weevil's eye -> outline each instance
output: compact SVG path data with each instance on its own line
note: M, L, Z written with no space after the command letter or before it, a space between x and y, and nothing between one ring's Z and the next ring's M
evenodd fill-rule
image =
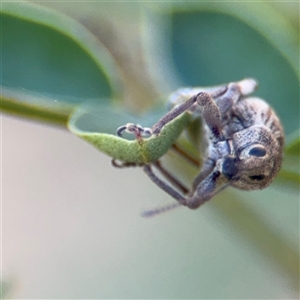
M240 156L239 154L240 159L247 159L251 157L258 157L262 158L262 157L266 156L267 152L266 148L263 145L257 144L253 145L252 145L245 148L241 151Z
M261 174L262 175L257 175L249 176L250 179L254 181L260 181L264 179L265 177L265 176Z
M266 155L266 151L264 147L262 146L256 146L252 148L251 148L248 154L252 156L260 157L264 157Z

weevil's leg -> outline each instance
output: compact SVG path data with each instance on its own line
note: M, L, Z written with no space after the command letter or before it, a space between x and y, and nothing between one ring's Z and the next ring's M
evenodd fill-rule
M224 137L222 133L222 117L219 108L214 100L208 94L204 93L199 93L197 96L197 103L200 107L202 110L202 117L209 128L212 134L214 139L213 142L222 141L224 140Z
M199 183L195 190L194 194L186 199L186 204L189 208L194 209L195 209L209 200L219 192L229 185L227 184L229 183L224 183L224 179L219 170L215 169L206 177L206 178Z
M237 84L235 83L229 83L225 92L225 93L214 98L216 103L218 106L222 115L226 113L240 98L241 97L241 93L239 88Z
M220 141L224 140L221 130L222 126L220 110L214 100L207 93L201 92L200 93L192 97L185 102L175 108L164 116L155 124L150 128L144 128L139 125L135 125L130 123L117 129L117 133L120 137L123 131L131 132L135 134L137 138L146 133L147 135L150 134L159 135L163 127L174 119L181 114L190 109L193 105L197 105L201 108L202 112L202 116L206 123L210 129L216 141Z
M199 160L191 155L181 148L176 144L173 144L172 146L172 150L176 151L176 152L182 156L188 161L195 166L198 167L200 166L200 160Z
M225 140L221 132L222 124L222 115L233 105L239 100L242 95L246 95L254 91L257 85L256 80L248 78L236 83L230 83L226 86L221 86L210 93L210 94L202 91L197 94L176 107L164 116L151 128L147 128L147 133L158 135L163 127L178 116L193 107L196 102L199 105L202 111L202 116L214 136L216 141Z
M174 189L159 178L154 174L150 165L145 165L143 168L145 172L153 182L157 185L182 205L186 206L186 200L184 196L183 196Z
M200 183L201 182L212 172L215 166L215 161L209 158L204 161L200 172L196 177L193 182L192 191L193 192L195 191L197 187Z
M201 92L208 93L211 97L215 99L225 94L228 89L229 83L210 87L187 87L181 88L172 93L169 97L168 101L168 105L170 109L175 106L184 102L193 96ZM253 78L247 78L237 82L231 84L238 86L238 92L240 96L244 96L252 93L256 88L258 84Z
M195 95L183 103L179 105L162 117L157 123L152 126L151 130L152 134L158 135L164 126L189 109L197 102L197 96L199 95Z
M190 190L185 186L176 178L167 171L161 164L159 160L155 162L154 161L153 166L154 166L158 169L163 176L177 188L184 194L185 194Z
M184 102L195 95L199 94L201 92L207 93L208 94L213 98L217 97L225 93L227 89L228 84L223 85L211 87L198 87L190 88L192 87L181 88L172 93L169 97L168 101L168 105L169 109L171 109L175 106L180 104Z
M135 134L136 137L139 138L144 135L154 135L152 134L158 135L163 127L168 123L187 110L194 104L195 104L197 100L197 96L193 96L193 97L189 99L183 103L172 110L160 119L155 125L150 128L143 128L141 125L129 123L123 126L120 126L117 130L117 135L121 136L124 131Z
M257 82L253 79L249 78L236 82L230 83L227 85L226 92L225 90L222 94L216 95L211 95L215 100L219 108L222 115L228 111L236 102L240 100L241 96L243 96L247 95L251 93L255 90L257 86Z
M121 137L124 131L129 132L127 133L132 133L135 135L136 139L141 139L143 135L144 136L148 136L151 135L150 128L143 127L138 124L136 124L128 123L128 124L118 127L117 132L116 130L117 135Z
M168 99L167 106L169 110L172 110L174 107L179 105L185 102L194 96L200 93L201 92L203 92L203 89L199 88L180 88L171 94Z
M194 104L199 106L202 111L202 116L205 121L207 125L210 129L216 141L220 141L224 140L221 130L222 126L220 110L214 100L207 93L201 92L194 96L182 104L176 107L171 111L161 118L151 129L152 134L158 135L163 127L168 123L187 110L191 108Z
M144 168L145 173L149 176L152 181L177 201L181 205L189 207L191 209L195 209L209 200L215 195L226 187L229 185L222 183L222 179L223 177L219 171L215 169L198 185L193 195L186 198L180 194L170 186L163 181L154 174L150 166L151 165L145 165Z

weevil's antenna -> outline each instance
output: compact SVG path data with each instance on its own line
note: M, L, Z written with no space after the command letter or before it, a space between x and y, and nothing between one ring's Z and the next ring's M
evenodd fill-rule
M145 218L153 217L155 216L169 211L182 206L179 202L174 202L161 207L156 208L144 211L141 214L141 216Z

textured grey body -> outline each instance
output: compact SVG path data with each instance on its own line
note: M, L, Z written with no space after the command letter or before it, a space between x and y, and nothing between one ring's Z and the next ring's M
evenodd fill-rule
M280 170L284 143L284 133L279 119L270 105L260 98L248 97L255 89L257 85L256 81L249 78L242 81L209 88L188 88L180 89L170 96L171 111L150 128L144 128L138 125L131 124L121 127L121 131L137 132L147 135L159 135L163 126L181 114L187 111L202 119L204 132L202 143L205 147L203 164L199 174L194 180L193 187L187 195L183 196L154 174L150 165L144 166L144 170L153 181L181 204L192 208L196 208L213 197L217 193L229 185L239 189L248 190L262 189L269 185Z

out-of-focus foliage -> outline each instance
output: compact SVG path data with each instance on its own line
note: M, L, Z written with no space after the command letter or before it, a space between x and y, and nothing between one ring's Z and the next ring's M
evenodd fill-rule
M276 209L287 195L297 195L299 187L299 58L298 54L299 40L298 24L299 20L298 3L283 10L278 3L273 5L263 2L224 2L124 3L42 2L38 5L27 3L2 3L1 20L1 73L1 105L4 112L65 126L70 116L69 127L74 132L104 152L121 160L128 151L128 142L114 136L115 128L127 122L137 122L148 126L161 115L154 113L148 121L138 117L130 119L127 111L140 112L154 104L163 102L167 94L180 86L208 86L253 77L259 81L259 88L255 95L264 98L274 107L281 119L288 137L283 167L278 180L273 185L277 193L268 188L260 194L263 201L255 202L255 196L246 196L257 204L252 206L251 201L243 202L241 194L232 192L222 194L214 203L216 211L224 222L232 224L245 240L282 272L296 294L299 290L299 230L291 226L300 213ZM181 132L180 123L175 123L176 131L170 130L167 135L171 136L158 156L162 155ZM279 226L275 220L279 213L287 215L286 223ZM158 146L154 145L149 151L154 158ZM179 165L182 177L188 176L188 172ZM189 284L183 280L183 288ZM105 109L98 111L104 105Z
M289 140L288 138L286 149L285 152L287 155L296 156L296 157L299 156L300 150L300 133L299 129L297 130L289 136Z
M99 41L81 24L66 16L34 5L18 3L3 3L1 15L1 59L1 84L2 88L1 95L2 110L56 123L61 121L66 125L66 120L73 106L91 98L102 98L101 103L117 93L119 76L110 55Z

